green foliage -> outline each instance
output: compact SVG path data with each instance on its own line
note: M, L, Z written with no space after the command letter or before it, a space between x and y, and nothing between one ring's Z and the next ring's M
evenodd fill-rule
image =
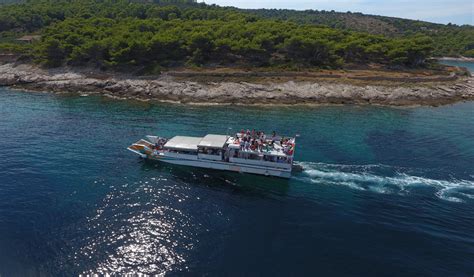
M248 13L254 14L269 19L276 19L295 22L301 24L321 25L339 29L360 32L382 35L389 37L411 37L417 34L432 37L434 45L434 55L439 56L449 56L468 55L468 51L474 48L474 26L467 25L459 26L452 24L446 25L413 20L381 16L366 15L359 13L326 11L308 10L304 11L288 10L266 9L258 9L256 10L244 10Z
M284 45L284 49L287 54L288 58L299 63L308 63L314 66L329 66L333 64L337 58L334 54L334 49L331 45L331 43L322 39L315 39L303 37L292 37L286 40Z
M60 40L53 38L49 38L44 40L42 44L38 48L38 52L41 54L37 55L41 62L48 66L53 67L61 66L63 62L67 55L66 52L65 47L62 45Z
M394 40L390 46L391 47L388 52L388 56L393 64L403 65L407 66L412 67L422 66L426 61L426 57L431 53L433 49L432 44L432 40L427 37L419 36L414 38L406 39L402 39Z
M474 58L474 49L472 49L467 51L463 54L467 57L469 57Z
M74 65L91 65L101 67L117 68L140 67L150 71L159 71L164 67L177 66L186 64L195 66L220 64L225 65L307 67L336 68L348 63L364 64L372 62L390 65L423 66L426 59L432 55L432 40L422 36L414 36L407 38L389 38L379 35L350 32L312 24L301 24L293 22L264 19L253 14L232 8L205 5L183 0L158 1L142 3L122 0L80 1L58 0L60 1L30 1L26 4L11 5L0 8L0 31L23 33L35 32L42 34L42 40L33 44L34 50L31 54L35 60L47 66Z
M24 44L12 43L0 43L0 53L12 53L25 54L29 52L30 50L30 49L29 45Z

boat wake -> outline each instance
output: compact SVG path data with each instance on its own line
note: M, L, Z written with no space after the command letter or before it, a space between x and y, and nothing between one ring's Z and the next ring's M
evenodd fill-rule
M353 189L372 191L377 193L392 194L408 194L416 188L425 187L434 189L435 195L441 199L454 202L463 202L470 199L474 199L474 180L460 180L456 179L444 180L431 179L414 175L413 170L382 165L348 165L302 162L298 164L303 167L302 173L296 177L300 181L324 185L341 185L349 187Z

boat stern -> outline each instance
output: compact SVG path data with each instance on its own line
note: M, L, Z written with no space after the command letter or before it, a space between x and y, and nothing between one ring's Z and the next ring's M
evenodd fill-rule
M146 140L142 139L130 145L127 149L128 150L138 155L142 158L146 158L153 153L153 149L152 151L154 145L150 142Z

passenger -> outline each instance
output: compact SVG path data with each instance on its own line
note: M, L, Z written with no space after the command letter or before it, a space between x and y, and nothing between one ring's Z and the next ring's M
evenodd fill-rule
M255 129L253 129L251 134L252 138L255 138L256 137L256 133Z
M240 150L244 150L245 141L246 140L242 139L240 141Z
M244 146L246 151L248 151L250 146L250 144L248 140L246 141L245 142Z
M265 151L268 152L270 151L270 148L268 144L266 144L265 147Z
M252 142L251 146L250 147L251 150L254 151L256 150L255 142Z

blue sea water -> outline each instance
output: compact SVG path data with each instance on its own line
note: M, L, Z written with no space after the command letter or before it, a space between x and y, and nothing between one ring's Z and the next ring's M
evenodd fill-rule
M295 276L328 275L357 276L472 276L474 272L474 101L439 107L400 108L360 106L280 107L197 106L119 101L94 96L86 97L23 92L0 87L0 276L72 276L84 273L131 273L223 276L288 275ZM143 162L124 148L147 134L172 135L203 135L207 133L226 133L228 126L238 131L243 127L299 135L296 157L305 170L288 180Z
M464 67L468 69L469 71L474 72L474 62L457 61L455 60L445 60L447 61L442 61L442 63L447 65L454 66Z

